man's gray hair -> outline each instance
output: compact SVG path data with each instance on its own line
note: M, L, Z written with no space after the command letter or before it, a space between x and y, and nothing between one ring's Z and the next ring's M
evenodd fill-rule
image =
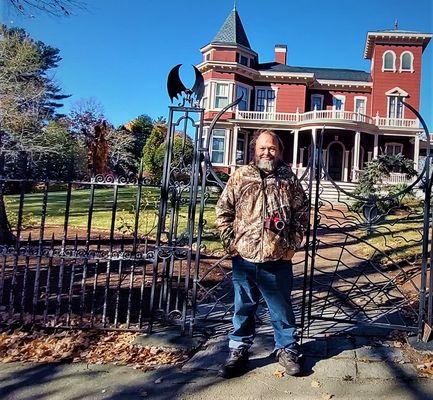
M275 139L278 144L280 155L282 158L282 154L284 149L284 145L280 137L273 131L269 129L262 129L255 132L251 141L249 150L250 152L250 159L254 161L256 143L259 137L263 134L267 134L271 136Z

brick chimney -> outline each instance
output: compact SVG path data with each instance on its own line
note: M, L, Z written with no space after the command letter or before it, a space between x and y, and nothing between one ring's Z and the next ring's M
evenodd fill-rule
M275 61L281 64L286 64L287 62L287 45L280 44L276 44L278 45L275 45Z

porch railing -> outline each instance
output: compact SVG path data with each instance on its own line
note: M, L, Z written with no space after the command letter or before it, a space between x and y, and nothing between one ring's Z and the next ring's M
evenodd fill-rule
M288 122L295 124L320 120L358 122L374 125L381 127L414 128L419 128L419 123L417 119L390 118L380 117L379 116L373 117L363 114L351 111L334 110L316 110L303 113L290 113L272 112L250 111L236 111L236 119L250 121Z
M407 178L406 174L402 173L390 173L389 177L387 177L383 180L383 184L405 184L409 185L409 184L413 183L416 178L416 177ZM360 174L361 170L353 170L352 173L352 181L357 182L359 179Z

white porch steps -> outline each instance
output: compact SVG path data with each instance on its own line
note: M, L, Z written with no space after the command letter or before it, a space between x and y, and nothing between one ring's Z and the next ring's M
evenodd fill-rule
M320 182L320 199L325 200L332 202L345 202L350 203L355 200L340 190L336 189L330 181L322 180ZM349 182L338 182L337 184L340 188L349 193L353 192L357 184ZM312 199L316 198L315 197L316 181L313 182ZM303 180L302 184L305 190L308 191L308 183Z

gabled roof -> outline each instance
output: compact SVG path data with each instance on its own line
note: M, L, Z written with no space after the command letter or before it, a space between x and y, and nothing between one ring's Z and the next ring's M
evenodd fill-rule
M268 63L264 63L258 64L257 69L260 71L279 72L300 73L313 73L316 79L332 80L353 81L371 82L371 77L370 73L360 70L313 67L302 67L290 66L274 62L270 62Z
M247 48L251 49L251 47L246 34L242 23L236 8L234 8L221 27L217 34L212 41L211 44L241 45Z

